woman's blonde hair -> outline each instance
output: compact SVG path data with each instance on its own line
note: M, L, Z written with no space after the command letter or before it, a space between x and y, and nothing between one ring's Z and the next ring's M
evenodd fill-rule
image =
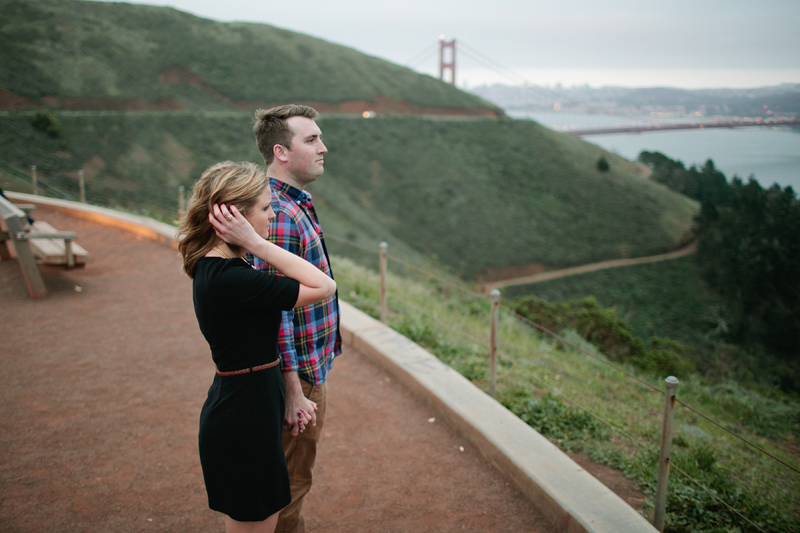
M184 261L183 270L193 279L197 261L211 250L219 240L209 220L209 216L214 204L234 205L243 215L247 215L269 184L268 179L264 171L256 165L248 162L237 163L230 161L224 161L207 168L194 186L185 217L178 229L179 249ZM228 245L235 254L240 255L244 252L239 247Z

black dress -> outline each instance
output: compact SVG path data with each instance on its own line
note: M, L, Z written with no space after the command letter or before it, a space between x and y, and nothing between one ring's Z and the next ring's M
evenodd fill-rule
M279 364L269 369L233 376L215 376L200 415L199 445L200 457L210 508L223 513L238 521L262 521L289 504L291 500L288 476L282 444L282 434L284 419L284 386ZM213 359L219 371L226 372L272 363L278 357L277 340L282 310L292 309L298 297L299 283L289 278L270 275L255 270L239 258L229 259L203 257L198 261L193 284L193 295L195 310L201 331L210 345Z

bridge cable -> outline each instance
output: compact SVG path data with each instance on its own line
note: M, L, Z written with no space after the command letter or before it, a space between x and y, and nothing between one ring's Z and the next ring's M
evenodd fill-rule
M420 57L425 56L425 58L433 52L435 52L439 45L439 41L427 46L420 52L416 54L412 58L405 62L405 66L410 67L414 64L420 61Z
M460 51L466 52L473 59L483 63L499 72L507 77L512 77L516 78L523 83L528 83L527 79L508 68L503 66L473 49L462 42L459 41L458 45Z

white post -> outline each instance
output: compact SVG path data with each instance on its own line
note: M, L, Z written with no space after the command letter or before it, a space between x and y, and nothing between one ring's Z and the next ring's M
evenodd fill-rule
M490 292L491 312L490 350L489 379L489 395L494 398L496 393L496 378L497 356L497 348L498 326L499 310L500 290L494 289Z
M387 303L386 281L387 261L387 255L388 244L385 242L381 242L380 245L380 321L385 324L387 323L388 308Z
M657 489L655 501L654 526L660 532L664 532L667 495L667 484L668 480L674 417L674 406L676 395L676 390L679 383L678 379L673 376L670 376L665 379L666 384L664 409L660 453L658 466Z
M81 203L86 203L85 194L85 189L84 170L82 169L78 171L79 177L79 198Z
M184 215L185 205L184 190L184 186L180 185L178 188L179 193L178 204L179 202L178 213L178 221L182 221Z

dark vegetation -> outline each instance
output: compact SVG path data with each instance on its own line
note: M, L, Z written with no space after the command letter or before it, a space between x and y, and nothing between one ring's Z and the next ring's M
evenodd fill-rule
M523 299L517 303L554 327L574 328L595 345L645 370L648 365L660 375L667 375L675 363L647 356L646 343L644 352L624 336L608 336L607 328L629 328L631 336L672 339L666 345L679 348L670 351L691 362L703 376L718 379L733 379L745 384L779 387L785 391L800 392L800 232L800 203L791 188L772 187L765 190L752 178L747 184L736 177L729 183L709 159L702 168L688 167L659 153L642 152L639 159L653 168L652 179L703 203L701 212L694 220L699 252L692 257L673 261L602 271L508 290L506 296L512 298L534 293L545 300ZM581 309L583 322L563 318L564 309ZM587 313L585 296L593 295L599 303L595 313ZM597 331L622 345L602 347Z
M639 159L653 168L653 179L702 202L701 213L695 217L695 231L698 241L697 263L703 278L719 297L722 304L718 318L721 337L771 360L781 371L781 384L784 389L800 390L800 264L800 201L791 187L781 188L777 184L765 190L752 176L747 183L735 176L729 184L723 174L715 169L710 159L699 172L694 166L687 170L680 162L670 160L661 154L642 152Z
M645 341L635 335L627 322L618 316L614 309L601 307L593 297L559 303L551 303L530 295L513 302L512 307L519 314L554 332L573 329L613 361L627 362L650 374L685 376L695 372L695 365L687 356L693 349L678 340L656 337L652 337Z

